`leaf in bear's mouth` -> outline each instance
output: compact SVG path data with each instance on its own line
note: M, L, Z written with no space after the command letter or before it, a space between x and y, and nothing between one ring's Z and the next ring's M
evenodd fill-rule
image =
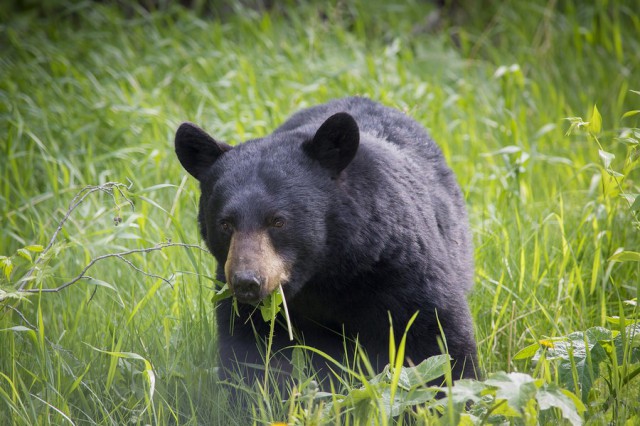
M215 304L216 303L220 302L222 300L232 297L232 293L227 283L224 284L216 280L215 283L218 284L223 284L221 285L223 286L216 290L214 290L214 294L211 299L211 302Z
M286 320L289 337L289 340L293 341L293 332L287 305L282 287L280 284L277 291L272 292L258 304L262 317L265 322L269 322L276 319L275 318L279 312L284 311L284 316ZM215 284L220 285L215 291L210 301L214 304L228 298L232 298L233 294L228 285L228 284L215 280Z
M261 302L259 307L263 320L267 322L274 320L276 315L281 311L284 310L284 315L287 323L287 327L289 335L289 339L293 341L293 334L292 327L284 293L281 284L276 292L275 291L270 294Z

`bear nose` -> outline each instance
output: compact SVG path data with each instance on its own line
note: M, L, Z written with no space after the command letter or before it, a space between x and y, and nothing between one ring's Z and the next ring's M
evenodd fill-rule
M260 298L261 280L257 275L251 272L238 272L233 275L232 281L232 285L235 296L240 301L249 303L258 301Z

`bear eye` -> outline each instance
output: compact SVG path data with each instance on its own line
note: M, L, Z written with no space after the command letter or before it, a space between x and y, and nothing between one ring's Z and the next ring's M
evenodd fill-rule
M222 231L227 232L231 231L232 227L231 223L227 220L221 220L219 223L220 227Z
M280 228L284 227L285 223L285 221L283 218L277 217L272 220L272 227L276 228Z

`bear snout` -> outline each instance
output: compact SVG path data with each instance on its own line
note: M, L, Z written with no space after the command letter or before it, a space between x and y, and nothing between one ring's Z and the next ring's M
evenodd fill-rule
M254 304L260 301L287 282L290 274L290 266L280 255L271 242L268 232L263 231L240 231L234 232L231 238L229 250L224 269L227 282L236 299L242 303Z
M235 296L241 303L256 303L262 299L261 294L261 289L263 285L263 281L256 273L249 271L244 271L235 273L231 279L231 286Z

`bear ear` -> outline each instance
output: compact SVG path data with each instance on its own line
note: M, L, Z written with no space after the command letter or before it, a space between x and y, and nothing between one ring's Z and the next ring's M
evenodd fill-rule
M335 177L353 160L359 145L359 129L357 123L349 113L341 112L330 116L320 127L317 131L313 139L305 142L302 147L305 153L310 157L320 162L322 166L332 171Z
M180 162L187 172L199 180L215 161L225 152L233 148L225 143L220 143L216 141L203 130L194 124L185 122L181 124L176 133L175 140L175 151Z

